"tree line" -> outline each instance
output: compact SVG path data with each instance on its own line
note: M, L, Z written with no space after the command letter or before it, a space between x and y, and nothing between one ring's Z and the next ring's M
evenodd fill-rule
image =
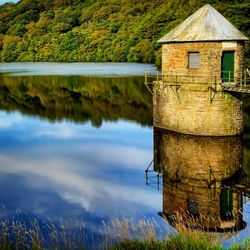
M60 62L87 61L110 62L132 62L155 63L160 66L161 54L160 46L156 41L207 2L211 4L248 37L250 37L250 22L249 18L250 8L250 2L246 0L152 0L22 0L17 3L7 3L0 6L0 61L4 62L23 61L49 61ZM246 48L246 57L250 59L250 48L248 42Z

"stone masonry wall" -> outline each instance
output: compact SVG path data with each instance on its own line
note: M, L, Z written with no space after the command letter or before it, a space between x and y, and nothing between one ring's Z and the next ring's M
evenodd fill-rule
M165 84L160 82L154 86L153 109L154 126L182 133L198 135L217 136L227 136L241 134L243 130L243 114L240 97L219 90L209 92L209 86L202 86L197 84L196 86L183 85L176 91L174 87L163 85Z
M180 134L155 128L154 131L154 164L159 167L158 171L165 170L169 178L173 180L176 178L176 174L188 182L197 181L198 185L201 186L203 180L206 188L209 175L210 168L213 174L213 180L216 180L218 183L217 187L220 187L221 181L229 178L242 168L243 147L240 137L218 137L196 136Z
M188 223L189 212L188 201L194 201L197 205L200 216L196 221L200 227L218 228L233 227L241 224L242 218L241 214L237 212L242 208L239 202L240 195L236 193L233 194L233 207L234 219L223 223L220 218L220 192L221 182L235 174L241 167L243 150L241 141L239 137L206 137L185 135L156 129L154 131L154 164L158 166L158 171L163 171L163 212L169 215L180 215L184 216L184 222ZM208 186L209 180L209 172L211 168L212 176L211 180L214 181L210 189ZM175 181L178 174L179 181Z
M241 107L241 100L240 95L235 95L222 91L220 84L221 72L221 57L223 51L235 51L235 72L238 72L243 66L243 44L234 42L230 43L216 42L200 42L196 43L181 43L163 44L162 69L163 73L168 75L167 79L160 81L154 85L153 107L154 121L154 126L183 133L189 134L215 136L227 136L240 134L243 130L243 113ZM188 52L200 52L200 67L196 69L188 69ZM178 75L177 79L174 75ZM178 88L175 84L179 84Z
M235 73L242 69L244 63L243 61L244 55L243 46L244 46L243 42L190 42L188 43L171 43L162 45L162 72L167 74L172 73L172 74L189 75L197 75L204 78L211 78L211 76L217 76L219 82L221 75L221 59L223 51L235 51ZM200 52L200 68L188 68L188 52Z

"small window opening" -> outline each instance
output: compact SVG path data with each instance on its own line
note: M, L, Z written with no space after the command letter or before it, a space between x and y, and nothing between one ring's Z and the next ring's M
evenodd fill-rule
M199 68L200 66L200 53L198 52L190 52L188 53L189 59L189 68Z

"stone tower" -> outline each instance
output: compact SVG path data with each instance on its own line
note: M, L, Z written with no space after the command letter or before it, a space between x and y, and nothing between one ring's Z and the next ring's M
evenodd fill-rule
M249 39L238 30L225 18L211 6L207 4L197 11L178 26L158 41L162 46L162 78L154 84L153 108L154 116L154 126L166 129L188 134L212 136L227 136L240 134L243 130L243 114L241 108L241 98L240 94L233 94L223 91L222 85L226 84L235 85L240 77L243 69L244 59L244 42Z
M165 218L177 228L181 225L198 230L223 232L229 230L239 231L246 226L243 220L242 209L243 204L241 195L236 188L229 188L228 182L237 183L239 174L242 170L242 164L243 150L241 137L213 137L186 135L159 129L154 129L154 166L156 171L162 173L163 208L162 212Z

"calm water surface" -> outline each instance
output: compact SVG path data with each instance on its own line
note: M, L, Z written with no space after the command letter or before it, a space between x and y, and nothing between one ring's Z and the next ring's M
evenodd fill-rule
M248 199L239 192L240 186L245 190L249 187L248 168L248 146L244 147L244 164L242 169L241 165L243 150L241 140L220 142L200 141L188 138L181 139L177 136L154 133L152 126L152 97L143 84L144 71L156 71L153 65L109 63L105 64L79 63L66 64L50 63L12 63L10 64L0 64L0 202L2 206L2 216L9 218L15 217L21 220L26 220L27 215L40 221L50 220L54 224L63 220L71 223L83 221L87 245L91 248L96 248L103 236L103 222L108 224L115 218L132 218L135 222L142 218L150 218L155 220L167 231L175 231L175 225L168 223L159 216L159 211L169 215L178 209L173 204L183 204L187 199L197 208L199 202L200 212L208 213L209 207L219 208L214 213L221 213L221 187L224 180L235 189L235 183L239 186L230 193L240 203L236 206L233 201L225 200L233 205L226 208L243 210L243 217L237 218L238 231L225 237L224 233L218 236L226 246L249 235L249 230L246 226L250 221L250 209ZM191 166L194 176L202 168L207 168L209 164L214 164L225 174L216 177L217 186L211 188L204 184L207 177L201 176L193 182L185 169L186 163L189 170ZM161 172L166 162L169 167L158 181L157 172L149 172L146 186L145 169L155 156L155 170ZM205 151L211 152L201 160L191 153L211 144ZM185 185L185 179L190 186L202 183L193 196L189 186ZM214 162L213 147L221 151L221 158ZM237 149L232 157L228 157L227 152L231 152L237 143ZM193 148L190 152L178 152L178 148ZM175 179L177 172L181 178L181 185ZM203 202L200 192L211 202ZM237 173L240 173L237 178L229 179Z

